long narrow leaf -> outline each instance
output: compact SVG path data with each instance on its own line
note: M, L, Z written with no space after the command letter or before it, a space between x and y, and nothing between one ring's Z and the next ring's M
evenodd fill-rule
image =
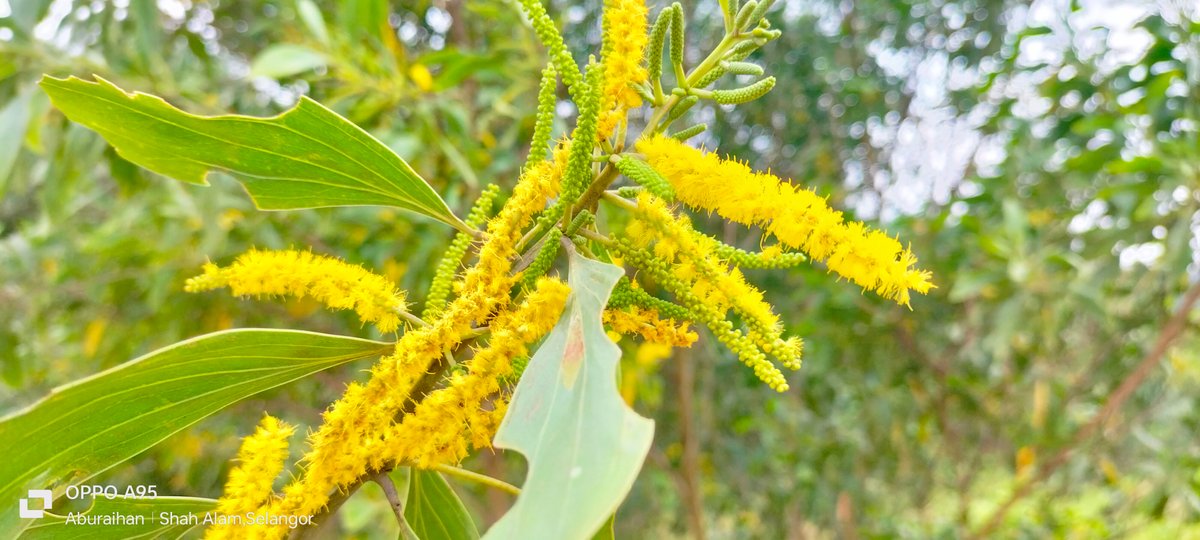
M40 401L0 421L0 441L5 446L0 464L0 501L11 501L0 505L0 538L9 538L32 522L18 517L17 501L31 489L65 489L66 485L80 483L144 451L173 434L242 399L345 362L384 354L391 344L345 337L290 330L244 329L219 332L184 341L59 388Z
M272 210L364 205L398 206L442 221L460 229L467 229L434 190L404 160L356 125L305 96L295 107L275 117L265 118L232 115L206 117L188 113L173 107L158 97L142 93L128 93L100 77L93 82L73 77L62 79L47 76L39 83L56 107L72 120L100 133L125 159L160 174L194 184L207 185L206 176L213 171L224 171L238 178L261 209Z

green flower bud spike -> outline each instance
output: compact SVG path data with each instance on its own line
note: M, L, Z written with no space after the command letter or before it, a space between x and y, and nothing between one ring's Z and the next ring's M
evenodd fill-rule
M734 26L739 32L748 26L747 22L752 12L756 10L758 4L758 0L749 0L747 3L743 4L736 14Z
M675 193L669 182L664 178L648 164L640 159L624 156L615 156L613 161L619 171L625 176L636 183L644 187L651 193L658 197L668 201L674 201Z
M672 6L661 10L652 28L646 52L646 58L648 78L652 85L656 104L662 101L662 89L661 85L663 50L667 33L670 27L674 12Z
M707 124L701 123L689 127L680 131L670 134L669 136L677 140L684 141L702 133L707 130Z
M472 236L459 232L455 236L437 265L421 318L429 320L435 318L445 306L452 290L453 281L473 238ZM472 227L479 227L487 220L493 208L493 204L500 191L499 184L490 184L483 191L474 204L465 222Z
M540 41L548 50L552 62L570 91L575 95L577 85L581 82L583 78L575 61L567 47L556 25L539 0L519 0L520 5L528 16Z
M546 226L552 225L562 218L568 208L576 202L592 178L592 155L597 134L601 100L604 83L604 68L592 57L586 69L586 79L583 86L586 90L576 97L579 114L568 154L566 168L563 174L562 188L557 202L538 219Z
M712 97L717 103L727 105L733 105L742 104L760 98L769 92L774 86L776 81L773 76L761 80L749 86L737 89L729 90L716 90L712 92Z
M682 6L677 2L672 4L672 18L670 28L671 43L670 44L670 56L677 80L677 86L687 88L686 73L684 65L685 25L685 20Z
M748 15L745 22L745 25L739 27L740 30L758 26L760 21L765 17L767 11L771 8L775 0L761 0Z
M764 73L764 69L759 65L747 62L722 62L721 65L728 73L736 75L745 75L762 76Z
M553 65L549 65L542 71L542 78L539 86L537 112L533 137L529 154L524 170L545 159L549 150L552 133L556 105L557 73Z
M528 289L534 288L538 279L549 271L558 253L561 238L563 233L561 229L557 228L552 228L546 235L544 243L530 264L524 271L522 275L522 282L524 287Z
M694 95L690 96L687 96L674 106L668 114L668 124L676 120L682 116L695 105L699 102L699 97Z

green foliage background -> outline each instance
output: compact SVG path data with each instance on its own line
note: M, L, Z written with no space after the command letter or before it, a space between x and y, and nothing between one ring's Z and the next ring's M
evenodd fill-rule
M1007 536L1172 537L1196 532L1200 514L1200 347L1193 324L1096 438L1074 438L1147 354L1196 274L1200 144L1200 12L1186 2L1142 4L970 0L778 2L771 16L784 35L752 58L780 80L774 93L736 110L699 107L689 114L715 128L700 141L828 194L836 205L909 241L939 288L906 310L831 281L821 268L751 274L806 342L805 365L784 395L774 395L707 339L653 368L632 349L623 361L635 408L659 423L649 462L617 520L618 537L958 537L978 528L1026 474L1067 448L1068 459L1008 512L1000 530ZM54 2L5 2L0 22L0 411L16 410L56 386L191 336L229 327L262 326L379 337L348 318L297 303L280 306L180 291L206 260L224 262L251 247L309 246L382 271L420 301L422 280L453 232L442 225L375 208L258 213L231 178L216 177L208 188L167 181L121 160L97 135L64 119L34 85L41 75L98 74L125 88L155 93L194 113L275 114L305 93L372 132L413 165L459 213L487 181L511 184L533 126L533 98L544 53L513 5L501 1L457 2ZM156 483L173 495L216 496L230 456L265 408L301 425L316 425L321 411L367 363L354 363L243 402L112 472L111 483ZM342 513L342 533L395 538L382 495L366 489ZM550 5L578 51L599 43L599 2ZM688 2L690 40L719 39L717 2ZM460 489L480 523L493 522L511 502L506 495ZM483 456L473 466L510 480L522 475L519 458ZM727 227L711 231L748 248L758 245L757 232Z

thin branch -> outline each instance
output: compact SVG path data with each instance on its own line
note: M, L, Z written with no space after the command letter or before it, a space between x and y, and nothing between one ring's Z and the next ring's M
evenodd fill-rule
M388 473L379 473L371 479L381 487L389 503L398 522L405 522L404 514L405 508L404 502L400 498L395 485Z
M1200 282L1196 282L1185 294L1175 312L1164 326L1152 348L1135 368L1109 396L1102 408L1083 426L1076 433L1072 440L1051 459L1043 463L1035 473L1019 483L1011 495L972 536L976 538L990 538L1016 502L1028 495L1035 485L1045 480L1069 460L1073 451L1096 435L1106 423L1124 404L1159 364L1171 345L1186 329L1190 312L1200 297Z

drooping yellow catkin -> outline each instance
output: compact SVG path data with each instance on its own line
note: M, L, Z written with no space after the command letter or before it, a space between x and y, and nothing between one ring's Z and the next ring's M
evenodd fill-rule
M550 330L559 319L569 291L567 284L555 279L540 278L534 290L517 309L500 313L491 321L489 342L467 364L467 373L454 376L449 385L429 394L417 404L413 412L391 427L383 439L384 447L379 458L382 462L398 463L403 462L426 468L443 463L456 463L466 456L471 444L490 440L498 424L491 411L483 408L487 398L501 390L500 379L512 372L512 360L528 353L527 346Z
M325 507L334 491L350 485L371 471L379 469L397 454L385 452L393 446L395 420L408 403L411 391L429 371L431 366L472 332L472 324L487 321L500 307L508 305L510 292L517 276L509 275L516 255L515 246L524 228L559 190L565 160L550 160L529 168L522 176L509 199L488 225L477 263L465 272L460 283L459 296L452 300L429 325L406 332L397 343L395 353L382 359L371 369L371 377L365 384L351 383L341 398L324 413L322 426L309 437L309 450L302 459L303 474L284 488L282 498L260 507L260 511L280 515L315 515ZM235 529L238 538L282 538L290 531L285 526L264 529ZM428 409L439 410L456 395L434 391L420 403ZM449 445L436 456L457 455L457 446ZM424 459L433 459L431 451Z
M227 515L239 515L256 509L270 501L273 495L273 484L283 469L288 455L288 440L294 431L293 427L270 416L265 416L254 433L244 438L238 454L239 464L231 470L222 495L217 504L217 512ZM209 528L204 536L209 539L232 537L231 526Z
M606 0L603 12L603 36L602 57L605 83L601 101L601 117L598 132L601 137L609 136L626 111L640 106L642 102L641 95L631 86L647 80L647 70L642 64L648 39L648 9L643 0Z
M354 310L362 321L375 324L382 333L396 332L400 323L400 313L406 308L404 295L389 279L367 271L361 266L305 251L288 250L278 251L252 250L241 255L229 266L222 268L210 263L204 266L204 273L188 280L184 288L191 293L228 287L234 295L310 297L333 309Z
M740 270L730 267L715 254L714 243L702 241L703 237L693 230L686 216L673 214L661 200L648 193L641 193L633 213L634 218L621 234L622 243L617 250L636 249L641 253L625 252L624 255L637 255L641 261L639 265L670 291L706 326L769 386L779 391L788 389L785 377L765 355L770 354L790 369L799 369L802 344L798 338L782 339L782 326L760 290L746 282ZM746 326L746 332L736 328L728 318L729 310L734 311Z
M689 147L670 137L659 135L638 142L637 149L657 171L667 178L674 188L678 199L691 207L715 212L734 222L760 226L788 246L802 250L813 259L824 262L830 270L862 287L903 305L910 305L910 290L925 294L932 286L929 272L913 268L917 262L916 257L897 240L857 222L846 222L841 213L830 208L824 199L810 190L799 188L768 173L756 173L743 164Z
M603 323L617 333L629 335L635 334L639 335L648 342L680 347L690 347L698 338L697 334L690 329L688 322L678 322L673 319L661 319L656 309L645 309L638 306L631 306L625 309L608 309L603 313Z

